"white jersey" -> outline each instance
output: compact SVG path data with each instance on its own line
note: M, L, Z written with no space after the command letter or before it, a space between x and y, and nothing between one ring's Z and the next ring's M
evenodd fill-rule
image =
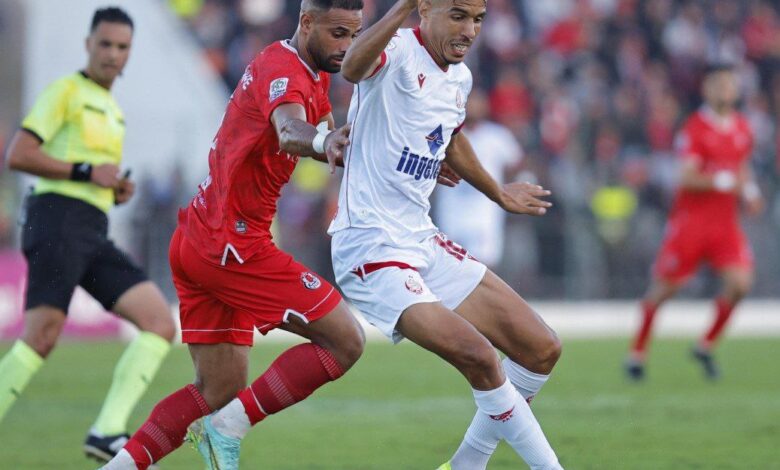
M435 186L441 163L452 136L461 126L465 118L466 101L472 86L472 75L465 64L450 65L445 72L438 66L423 45L419 29L400 29L382 54L382 62L373 75L355 86L349 109L348 120L351 124L350 146L346 151L344 174L340 190L338 212L329 229L331 235L348 228L375 229L385 241L397 245L418 241L437 231L429 215L429 198Z

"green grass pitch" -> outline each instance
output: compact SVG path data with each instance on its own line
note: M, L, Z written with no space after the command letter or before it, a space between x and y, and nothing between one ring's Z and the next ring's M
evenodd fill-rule
M645 384L627 383L621 369L626 340L564 340L564 354L553 377L532 406L565 469L780 469L780 339L726 339L718 353L725 374L719 383L708 383L687 355L689 341L665 340L655 342ZM243 442L241 463L244 469L303 470L434 469L449 457L457 447L475 409L466 383L453 368L411 344L393 345L369 342L364 357L344 379L323 388L308 400L262 422ZM113 343L62 343L0 426L0 469L84 469L97 467L80 453L82 438L95 416L110 380L111 371L124 346ZM137 428L157 401L192 379L192 367L185 347L175 348L130 423ZM186 445L160 463L164 470L203 468L197 453ZM287 344L261 344L253 349L251 377L256 377ZM503 443L489 465L490 470L526 468L511 449ZM0 344L0 353L6 353L10 344Z

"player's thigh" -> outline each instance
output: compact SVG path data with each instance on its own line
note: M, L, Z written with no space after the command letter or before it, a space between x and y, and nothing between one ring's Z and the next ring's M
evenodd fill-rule
M406 263L390 264L382 262L364 264L361 269L348 271L336 268L338 283L345 295L360 312L366 320L378 329L386 336L396 343L402 340L403 336L397 328L398 321L404 311L411 305L422 303L432 303L441 301L427 285L418 271ZM393 259L392 254L388 254L388 259Z
M120 296L113 307L113 311L133 324L142 331L153 333L169 341L175 336L175 327L170 307L159 288L150 281L144 281L131 287Z
M365 342L365 335L362 327L351 312L347 304L342 299L334 309L322 317L310 322L304 322L296 317L290 318L288 322L284 324L280 328L308 339L314 343L330 351L345 370L352 366L362 354Z
M286 253L272 246L267 247L241 263L230 258L224 266L212 264L203 259L189 246L181 251L181 266L187 278L212 297L237 312L242 312L253 317L254 324L263 335L295 319L303 323L310 323L325 316L337 307L343 298L333 286Z
M212 410L216 410L224 406L236 396L238 392L247 386L249 346L226 343L218 343L216 344L189 344L189 349L196 372L195 384Z
M57 229L48 234L44 221L36 220L28 222L23 233L22 248L28 267L26 298L26 309L32 309L38 307L53 307L67 313L69 304L75 289L88 267L91 254L86 247L66 237L61 236Z
M481 282L455 310L459 314L490 340L492 344L504 353L512 360L535 371L547 373L559 356L561 346L556 334L519 294L491 271L487 271Z
M134 287L149 280L140 267L136 264L124 253L119 250L110 240L106 239L99 246L91 260L85 273L80 281L80 285L97 300L106 310L115 311L115 307L120 297ZM152 307L159 307L159 305L152 305Z
M670 223L665 237L653 263L652 272L654 278L670 284L683 284L695 273L701 263L707 257L707 233L700 227L691 223Z
M754 257L749 241L739 226L734 225L725 227L713 237L710 248L710 258L713 266L719 273L727 289L735 290L737 294L745 295L752 286L754 271Z

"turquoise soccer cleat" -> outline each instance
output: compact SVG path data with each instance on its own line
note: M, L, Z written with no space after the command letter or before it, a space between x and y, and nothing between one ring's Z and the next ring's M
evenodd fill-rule
M211 422L211 415L206 417L193 423L189 428L187 439L194 444L206 463L206 470L237 470L239 467L240 439L225 436L215 429Z

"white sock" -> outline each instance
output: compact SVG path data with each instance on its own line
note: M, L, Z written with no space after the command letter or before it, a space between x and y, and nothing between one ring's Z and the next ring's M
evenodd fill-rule
M467 431L463 441L451 460L453 470L469 469L484 470L490 458L497 448L500 437L491 432L493 420L487 414L477 411ZM528 403L535 396L549 379L549 375L540 374L532 372L506 357L502 362L503 367L508 378L514 387Z
M222 434L229 437L241 439L246 435L251 428L251 424L241 401L236 397L224 407L212 414L211 421L216 430Z
M479 411L487 415L492 422L487 428L491 430L489 434L497 435L506 440L524 460L532 470L547 470L562 469L553 450L544 435L538 422L534 416L525 400L517 391L508 379L503 385L496 389L488 391L473 390L474 395Z
M99 470L138 470L134 460L130 454L124 449L122 449L104 466Z
M451 459L450 462L452 470L485 470L490 458L495 451L500 439L495 433L492 425L492 421L488 415L477 410L474 418L467 431L461 444Z
M502 362L504 370L508 378L522 396L529 402L539 391L549 378L549 375L546 375L532 372L519 364L510 360L509 358L505 358Z

